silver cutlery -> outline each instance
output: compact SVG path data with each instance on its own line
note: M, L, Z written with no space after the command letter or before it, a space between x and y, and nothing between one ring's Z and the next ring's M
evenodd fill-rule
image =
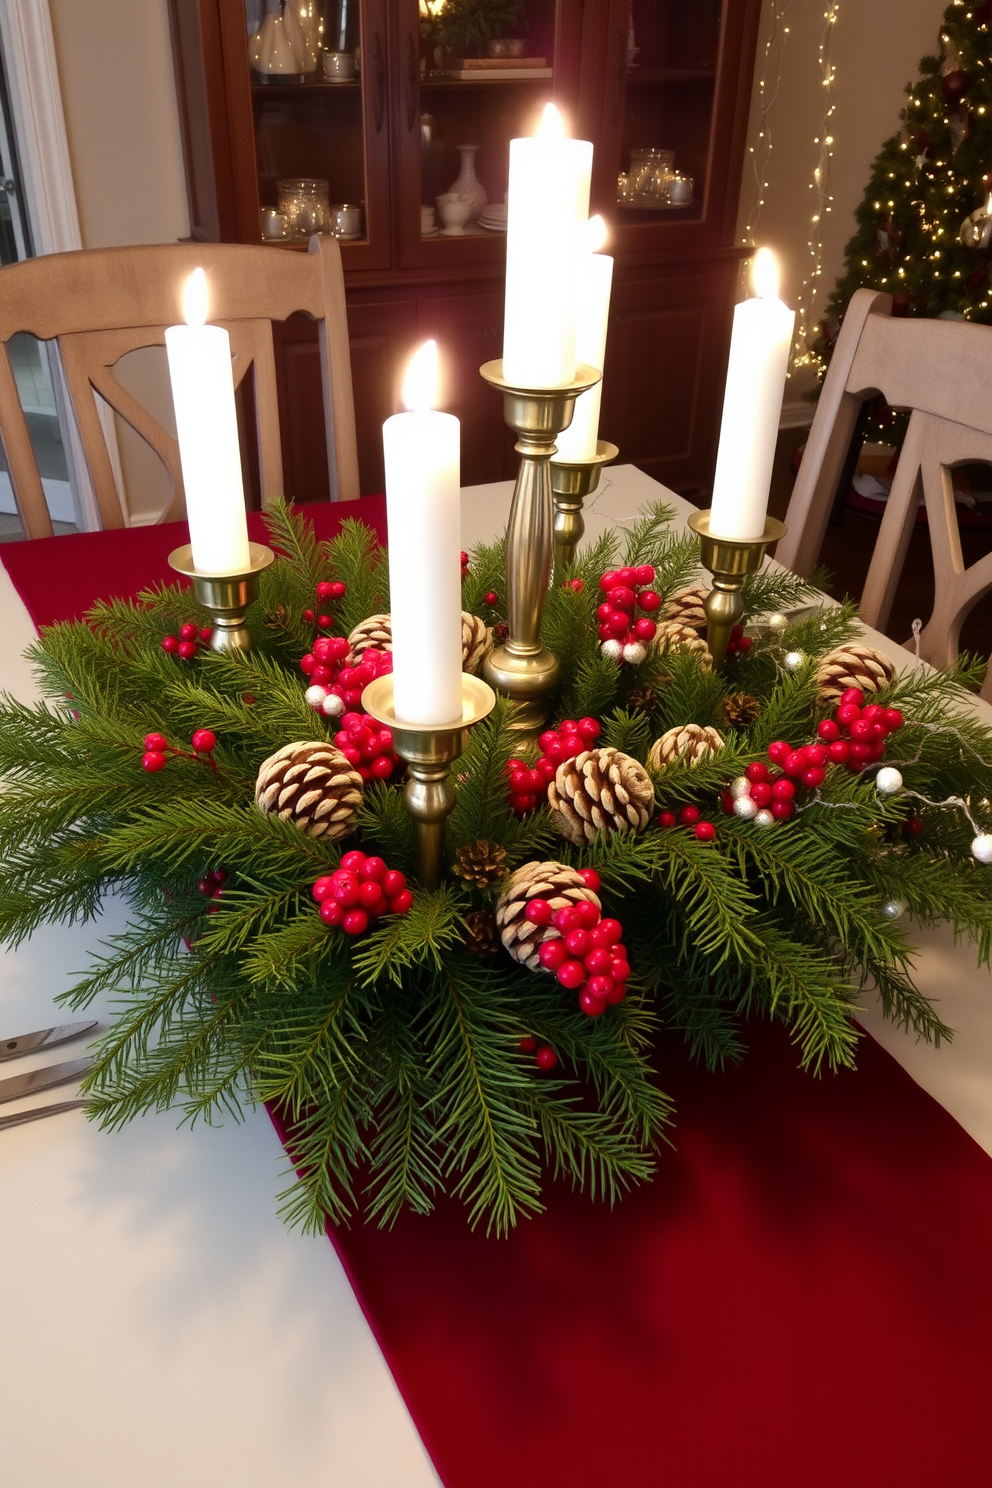
M0 1117L0 1131L67 1111L84 1108L86 1102L76 1099L44 1106Z
M57 1026L4 1040L0 1038L0 1062L20 1057L26 1054L45 1050L58 1044L80 1038L97 1026L97 1019Z
M0 1081L0 1104L66 1083L79 1077L91 1068L94 1062L93 1057L84 1057L20 1074Z

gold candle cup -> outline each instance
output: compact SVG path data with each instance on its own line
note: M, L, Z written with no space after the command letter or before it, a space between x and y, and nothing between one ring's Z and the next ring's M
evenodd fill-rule
M720 537L710 532L710 510L693 512L688 521L689 527L699 536L701 563L713 575L713 586L704 604L708 623L707 642L715 668L719 670L724 664L732 627L743 619L744 611L741 590L746 577L760 569L768 546L780 540L787 531L785 524L777 519L767 516L762 536L752 539L733 539Z
M271 549L261 544L249 543L250 568L242 573L220 574L205 574L194 567L191 545L187 544L172 551L167 561L175 571L192 580L195 597L200 604L211 612L213 619L213 631L210 644L212 650L227 652L251 649L252 639L246 624L247 611L258 592L260 575L275 559Z
M553 569L555 581L575 560L577 549L585 530L583 511L584 500L598 488L602 467L616 459L619 453L618 446L599 439L595 456L583 461L567 461L551 460L550 471L554 510L553 523Z

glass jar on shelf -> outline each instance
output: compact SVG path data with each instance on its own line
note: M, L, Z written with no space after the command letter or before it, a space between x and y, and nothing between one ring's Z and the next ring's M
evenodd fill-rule
M278 181L278 212L285 219L287 238L308 239L312 234L325 232L330 225L329 185L327 180L315 178L286 178Z

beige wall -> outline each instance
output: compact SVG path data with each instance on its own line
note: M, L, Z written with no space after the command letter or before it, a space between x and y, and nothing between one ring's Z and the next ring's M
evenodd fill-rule
M844 247L854 229L854 211L863 194L872 161L883 140L897 131L904 86L917 76L920 56L938 50L938 34L946 0L841 0L831 48L836 72L832 129L835 143L829 184L835 201L823 231L822 276L811 320L813 326L842 267ZM783 297L795 304L809 260L808 245L813 194L809 188L819 152L815 143L824 107L817 48L824 23L825 0L792 0L785 20L791 31L785 42L781 83L770 119L773 146L764 206L758 221L757 242L769 244L779 256L783 271ZM742 230L755 200L753 179L746 165L742 192L740 222ZM810 378L800 370L790 381L786 402L798 399ZM758 90L756 74L748 144L757 144ZM758 57L759 70L770 17L769 2L765 0ZM773 86L775 65L766 86Z
M84 247L97 247L174 241L190 233L166 0L49 0ZM118 420L122 464L132 520L149 520L166 505L169 488L162 465L146 445ZM142 353L121 370L121 380L168 425L172 417L164 352Z

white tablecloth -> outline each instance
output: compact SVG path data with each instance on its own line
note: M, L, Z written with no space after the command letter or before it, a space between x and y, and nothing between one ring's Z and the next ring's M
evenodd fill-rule
M173 1114L149 1116L114 1134L101 1133L76 1112L0 1133L0 1488L281 1488L292 1483L344 1488L422 1488L439 1483L330 1244L286 1230L274 1212L287 1161L264 1112L220 1128L178 1129ZM959 1036L938 1052L883 1024L873 1004L865 1008L864 1024L992 1154L992 999L987 972L978 973L970 947L954 947L946 932L921 933L920 983ZM123 924L120 907L112 904L97 925L43 930L0 962L0 1037L23 1033L72 1016L55 1009L54 998L84 968L86 951ZM645 501L662 496L684 517L692 508L631 466L608 469L586 512L588 537L629 519ZM5 572L0 568L0 687L27 701L37 694L21 654L34 629ZM488 539L506 522L511 486L508 482L466 490L463 499L463 547ZM74 1046L0 1067L5 1075L82 1052ZM874 642L909 665L911 659L878 636ZM33 1098L38 1105L67 1094L62 1091Z

